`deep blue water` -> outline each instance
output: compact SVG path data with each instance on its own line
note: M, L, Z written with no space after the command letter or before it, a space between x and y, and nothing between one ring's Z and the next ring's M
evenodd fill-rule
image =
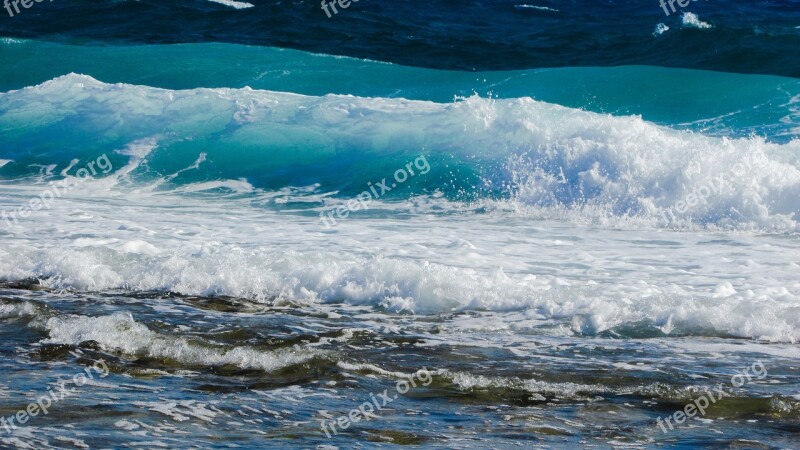
M362 0L328 19L319 1L281 1L251 0L252 8L237 9L205 0L170 2L155 0L127 1L61 0L37 4L13 17L0 17L0 35L39 38L96 45L147 43L223 42L301 49L319 53L359 57L423 67L468 70L528 69L537 67L602 66L641 64L800 77L800 0L710 0L694 2L667 17L657 0L460 0L396 1ZM699 29L682 25L681 12L691 12L714 28ZM653 33L660 22L670 27L669 31L657 36Z

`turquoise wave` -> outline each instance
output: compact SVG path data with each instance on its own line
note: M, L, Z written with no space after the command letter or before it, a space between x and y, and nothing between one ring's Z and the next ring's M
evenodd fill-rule
M115 169L114 183L140 189L256 195L287 190L306 208L328 204L332 198L346 202L382 182L380 201L406 200L422 196L454 202L499 202L501 208L527 208L547 217L640 219L661 225L692 224L787 231L797 229L800 206L799 82L788 79L642 67L587 68L482 73L444 72L282 50L213 44L113 48L84 47L6 40L1 47L14 63L2 68L4 81L14 72L26 87L0 94L0 179L8 183L46 183L78 175L78 169L105 156ZM396 173L411 164L424 172L401 182ZM38 80L73 69L90 75L67 73L36 85ZM585 104L581 99L592 91L606 96ZM658 84L663 91L643 95Z
M643 66L630 66L606 68L586 67L487 72L466 72L423 69L386 63L273 48L217 43L108 47L67 45L27 40L0 38L0 92L32 86L69 73L85 74L104 82L143 85L174 90L201 88L251 88L318 96L330 94L452 102L455 97L466 97L477 94L483 97L504 98L530 97L542 101L585 110L620 115L635 114L655 123L717 135L738 136L756 134L784 142L800 135L800 80L773 76L749 75Z
M618 117L573 109L527 98L489 99L474 96L450 103L343 95L312 96L250 89L213 89L171 90L123 84L106 84L85 75L70 74L33 87L0 95L0 134L4 135L0 158L9 161L0 168L0 178L34 178L38 184L76 175L79 167L105 155L116 169L116 182L152 189L252 193L294 189L309 207L325 202L328 197L353 198L379 182L391 185L397 171L424 156L425 173L402 182L402 189L381 190L381 200L406 199L421 195L457 201L494 200L530 207L556 214L564 211L603 217L655 219L667 223L684 222L794 230L800 210L800 139L780 145L761 138L713 137L659 126L634 116Z

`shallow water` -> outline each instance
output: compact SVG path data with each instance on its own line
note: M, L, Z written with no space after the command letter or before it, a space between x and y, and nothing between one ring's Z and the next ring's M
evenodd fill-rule
M219 198L183 199L180 208L169 194L135 205L127 199L60 199L65 215L56 233L45 219L5 243L2 270L18 278L37 272L42 282L2 290L3 352L13 356L4 363L4 409L10 413L24 407L62 377L70 377L101 357L111 374L89 384L4 442L37 449L75 439L94 449L123 444L210 447L225 445L306 448L313 445L508 448L524 445L561 446L751 446L755 443L791 449L798 430L798 323L797 240L785 236L612 229L530 219L520 212L468 213L406 213L400 218L366 218L343 221L332 231L321 232L317 217L249 209ZM344 415L387 390L393 397L399 379L424 369L431 379L401 395L377 415L327 439L321 422ZM655 423L722 383L731 395L714 404L704 416L665 434ZM765 376L735 388L730 377L761 363Z

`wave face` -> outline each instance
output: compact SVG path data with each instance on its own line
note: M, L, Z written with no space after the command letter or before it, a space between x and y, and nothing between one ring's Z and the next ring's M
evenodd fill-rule
M385 189L371 191L384 203L418 197L450 201L448 209L478 204L495 209L522 209L536 217L569 217L581 221L613 221L671 228L694 227L796 231L800 209L800 140L774 144L759 137L741 138L713 137L654 125L635 116L617 117L571 109L526 98L486 99L475 96L448 103L331 95L320 97L246 89L202 89L175 91L128 85L111 85L75 74L0 96L0 130L6 138L2 157L10 161L0 169L0 175L10 179L33 178L45 183L76 174L83 162L105 155L112 166L126 168L105 182L165 190L200 191L228 190L260 199L289 188L304 208L320 207L370 191L371 184L387 180ZM402 181L394 174L416 160L418 175ZM285 208L285 204L266 201L264 206Z
M106 84L85 75L70 74L38 85L0 95L0 132L3 136L3 232L9 238L0 272L5 279L40 278L47 288L104 292L113 290L176 293L193 296L230 296L270 304L298 303L310 308L339 303L376 308L393 313L435 314L485 310L512 314L507 323L534 319L551 328L547 333L736 336L791 343L798 341L796 262L791 258L800 207L800 141L771 142L759 137L712 136L656 125L637 116L612 116L537 101L530 98L488 99L475 95L446 103L348 95L317 96L243 88L171 90L125 84ZM765 233L775 241L764 251L771 264L741 261L731 249ZM704 232L745 231L743 241L706 239ZM630 265L614 255L635 250L641 262ZM49 204L34 210L25 203L36 196ZM720 264L700 270L698 258L712 258ZM665 248L679 261L677 268L663 258ZM665 230L683 230L668 240L658 235ZM602 230L603 239L593 244L592 229ZM607 273L586 269L606 265ZM518 235L511 245L501 236ZM532 251L542 260L531 266ZM566 260L555 268L545 261Z
M785 142L800 135L800 81L795 79L637 66L606 68L589 67L489 72L464 72L432 70L289 50L222 44L204 44L103 47L76 46L6 38L0 40L0 92L36 85L71 72L88 75L108 83L123 83L179 90L202 88L249 88L319 96L332 94L434 101L438 103L451 103L455 97L469 97L476 94L482 97L508 99L526 97L579 109L616 115L640 115L646 120L658 124L726 137L755 135L768 136L772 141Z
M293 48L321 53L354 56L422 67L467 70L498 70L549 67L645 64L746 73L760 73L800 77L800 63L795 56L800 40L800 1L792 0L765 2L733 0L720 7L712 2L691 2L688 7L664 11L657 1L595 2L550 0L525 1L493 0L464 0L455 5L450 0L434 0L421 3L368 1L358 2L328 19L319 1L286 2L270 0L255 0L248 2L196 0L174 4L151 0L101 2L50 2L0 22L0 35L80 42L100 42L121 44L206 42L210 41ZM670 29L663 33L652 33L661 22Z

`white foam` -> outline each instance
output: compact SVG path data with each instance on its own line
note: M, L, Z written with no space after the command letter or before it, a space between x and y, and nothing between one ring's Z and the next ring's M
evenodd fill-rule
M520 9L533 9L542 11L555 12L559 12L559 10L557 9L552 8L543 6L524 4L519 4L521 5L515 5L515 8Z
M22 303L0 304L0 319L16 318L21 317L32 317L36 315L38 311L37 307L30 303Z
M140 407L162 414L178 422L185 422L192 418L206 422L211 424L215 424L214 419L220 415L219 412L209 405L193 400L182 400L180 401L168 401L170 402L158 401L147 402L139 401L133 402L133 405ZM123 427L130 428L132 424L128 423L120 423L119 427Z
M159 249L155 246L147 242L139 240L134 240L123 243L121 247L122 251L129 253L152 255L156 255L160 253Z
M255 7L252 3L229 0L209 0L209 1L227 6L231 7L235 9L243 9Z
M682 23L685 27L701 29L709 29L714 27L712 25L699 19L699 17L694 13L689 12L685 12L682 16Z
M586 397L587 393L595 395L613 392L613 390L605 386L570 383L555 383L526 379L476 375L463 372L453 372L445 370L439 375L449 379L462 390L497 388L516 389L538 394L573 399Z
M336 366L348 371L365 371L372 372L385 377L402 378L411 378L418 373L407 373L391 371L386 370L373 364L365 363L350 363L343 361L338 361Z
M303 230L302 222L286 221L286 216L250 218L241 213L239 225L227 237L216 232L217 224L206 221L203 228L186 229L184 235L171 238L156 232L160 254L132 253L115 235L140 234L132 229L117 230L111 243L63 245L41 250L14 250L0 262L0 274L13 273L28 276L50 276L45 285L101 291L110 289L165 290L194 295L228 295L271 302L275 297L313 306L321 302L343 302L425 314L463 310L520 311L542 320L565 322L573 333L595 334L622 324L650 320L668 334L677 328L702 332L709 329L728 334L780 342L800 342L800 315L795 306L800 296L800 283L793 277L798 265L791 263L794 252L780 245L758 251L770 256L760 263L743 256L729 258L729 246L705 244L698 255L695 244L642 247L629 241L656 242L655 237L629 231L605 232L602 241L589 245L596 238L591 230L570 229L581 245L569 246L558 245L540 229L531 229L520 223L464 224L466 228L444 219L420 224L382 222L353 224L341 230L339 244L316 230ZM480 250L475 259L462 258L463 250L446 237L453 227ZM250 248L208 241L206 237L239 240L250 235ZM530 237L511 244L502 240L509 226ZM120 336L126 352L147 347L138 340ZM498 324L483 319L473 326L495 329L511 326L506 318ZM148 231L162 227L149 216L136 214ZM423 246L408 253L408 241L400 236L411 236ZM399 255L391 258L357 256L365 251ZM381 232L386 226L403 232L393 240ZM130 327L148 340L155 338L138 324ZM269 233L249 232L258 220ZM637 252L636 260L618 259L628 250ZM561 260L571 262L556 270L543 269ZM711 282L724 277L740 280L735 284ZM356 244L349 236L375 236ZM489 273L485 268L502 265L506 268ZM544 274L530 275L531 264ZM698 259L715 261L714 265L701 264ZM696 266L691 275L681 267ZM58 330L76 330L73 323ZM294 246L286 243L299 240L305 244ZM309 245L321 251L301 250ZM85 321L95 324L109 318ZM107 343L117 346L112 335Z
M84 341L91 340L98 342L105 350L118 351L128 355L161 358L168 358L190 365L214 366L230 364L245 368L259 369L269 372L306 361L322 353L298 348L283 349L275 351L261 351L246 347L200 346L185 338L165 336L152 331L142 324L138 323L128 314L118 313L110 316L94 317L80 316L48 318L45 326L51 337L44 342L76 345Z

